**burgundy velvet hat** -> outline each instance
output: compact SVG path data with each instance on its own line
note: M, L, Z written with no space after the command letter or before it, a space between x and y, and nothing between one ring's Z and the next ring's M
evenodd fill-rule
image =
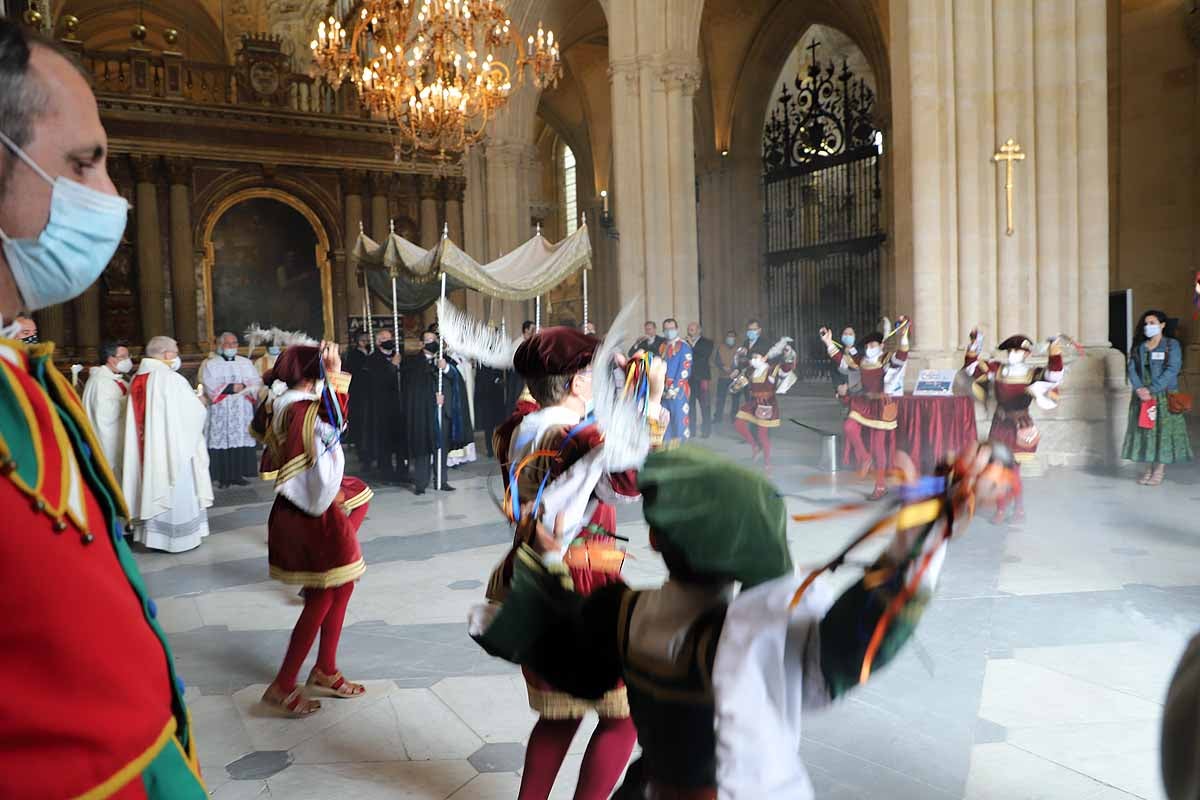
M293 345L286 348L279 356L270 376L272 381L267 381L268 386L273 380L278 380L290 385L303 380L317 380L321 378L321 363L319 347L310 345Z
M1017 350L1023 350L1028 352L1032 352L1033 348L1032 342L1029 338L1022 335L1015 335L1009 337L999 344L998 349L1002 351Z
M570 375L586 369L600 343L599 339L571 327L553 327L543 329L521 344L514 353L513 364L517 372L527 380L540 378L550 375Z

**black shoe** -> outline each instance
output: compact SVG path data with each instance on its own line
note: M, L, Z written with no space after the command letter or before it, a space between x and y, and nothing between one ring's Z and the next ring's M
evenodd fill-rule
M419 496L424 495L426 490L423 488L414 488L413 493L414 495Z
M249 482L243 478L239 478L233 481L231 485L238 486L248 486Z
M439 490L445 492L452 492L456 490L453 486L443 483Z

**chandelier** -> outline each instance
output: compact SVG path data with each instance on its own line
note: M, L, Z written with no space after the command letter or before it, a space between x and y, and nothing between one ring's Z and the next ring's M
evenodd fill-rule
M364 0L357 14L353 14L349 32L334 15L319 23L316 37L310 44L315 63L334 87L352 81L364 108L393 122L402 140L396 154L424 152L444 161L455 160L483 138L489 120L507 103L515 82L522 85L527 68L537 89L556 86L561 74L560 50L553 33L540 26L524 42L506 13L502 0ZM504 57L515 53L511 68Z

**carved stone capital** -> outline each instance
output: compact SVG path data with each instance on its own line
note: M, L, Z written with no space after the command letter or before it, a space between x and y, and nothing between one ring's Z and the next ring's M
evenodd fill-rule
M382 172L371 172L367 174L371 196L388 196L390 189L392 177L390 173Z
M636 91L641 67L641 61L638 57L622 59L615 59L609 62L608 75L611 83L615 84L620 81L624 83L623 90L631 92Z
M664 60L658 66L658 74L664 88L669 92L678 91L688 96L694 95L699 88L701 76L700 64L694 59L685 60Z
M344 195L355 195L360 196L364 194L366 190L367 180L367 172L360 170L342 170L339 175L341 188Z
M188 158L166 158L166 172L170 185L181 185L190 186L194 164L193 160Z
M129 155L130 163L136 183L158 183L161 173L161 157L152 155Z

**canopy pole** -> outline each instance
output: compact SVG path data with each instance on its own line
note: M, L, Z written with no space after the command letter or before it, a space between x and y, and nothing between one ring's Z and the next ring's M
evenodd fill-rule
M398 272L393 268L390 272L391 281L392 303L393 333L393 339L396 343L399 348L399 335L400 331L397 295L397 282Z
M585 267L582 271L583 301L583 326L586 331L589 319L588 275L588 269Z
M369 294L369 283L365 271L360 270L363 280L363 310L365 323L369 338L371 354L375 351L375 337L373 327L373 321L371 313Z
M444 408L440 405L437 410L437 431L438 437L437 470L437 482L436 489L440 491L443 485L442 465L443 461L443 446L444 442L443 427ZM439 362L444 358L444 340L441 333L439 319L438 334L438 354ZM442 272L440 278L440 294L443 305L446 298L446 273ZM439 363L438 368L438 395L443 397L444 379L443 371Z
M535 310L535 332L540 332L541 328L541 297L539 294L536 299Z

